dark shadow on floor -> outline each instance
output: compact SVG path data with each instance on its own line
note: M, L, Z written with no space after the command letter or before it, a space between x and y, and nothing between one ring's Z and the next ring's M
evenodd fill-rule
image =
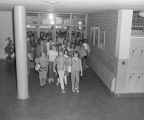
M61 89L54 84L48 84L42 88L39 87L38 73L32 69L29 78L29 92L30 98L26 100L17 100L16 79L15 71L13 63L9 64L2 62L0 64L0 120L144 120L144 98L114 98L109 95L106 91L105 87L100 80L100 78L90 69L86 70L83 77L81 78L80 85L80 93L78 94L71 92L71 84L69 80L69 85L66 89L66 94L61 94L60 90Z

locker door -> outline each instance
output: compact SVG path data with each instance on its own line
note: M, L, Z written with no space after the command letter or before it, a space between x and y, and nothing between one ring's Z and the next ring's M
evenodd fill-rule
M135 37L137 38L132 38L131 41L130 53L129 60L129 64L128 68L129 72L127 80L127 89L128 93L144 93L144 38L139 37L141 38Z
M140 93L144 92L144 73L143 72L139 72L137 77L136 88L136 93Z
M140 57L139 56L140 62L139 61L140 64L140 68L143 69L144 69L144 42L143 40L140 44L140 49L139 53L140 51L139 55Z
M132 68L137 68L141 65L139 64L140 62L140 52L141 48L140 50L140 44L135 42L132 42L131 45L130 52L129 63L129 67Z
M131 72L128 77L128 84L127 82L128 88L127 86L128 90L128 93L135 93L136 88L136 84L137 80L136 82L137 78L136 80L137 77L135 72Z

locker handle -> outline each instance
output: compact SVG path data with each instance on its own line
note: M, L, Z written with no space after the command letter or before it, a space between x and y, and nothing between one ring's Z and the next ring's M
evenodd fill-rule
M140 80L141 76L138 76L138 80Z
M132 57L135 51L134 49L132 52Z
M130 76L130 80L131 80L134 74L133 72Z
M132 77L131 75L129 80L131 81Z
M141 50L141 57L143 54L143 50Z

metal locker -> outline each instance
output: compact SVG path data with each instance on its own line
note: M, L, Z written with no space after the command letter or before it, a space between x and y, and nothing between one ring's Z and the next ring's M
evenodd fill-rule
M131 43L130 50L128 64L128 69L129 73L127 79L127 92L130 93L144 93L144 37L134 37L131 39Z
M136 87L137 77L135 72L131 72L128 77L127 89L128 93L135 93Z
M138 44L134 42L131 44L130 52L129 63L129 67L133 68L137 68L141 65L139 65L140 59L140 53L139 55L140 51L140 47L139 44Z
M139 68L139 69L143 68L144 70L144 38L134 38L132 39L131 40L130 54L129 59L129 67L132 68L137 68L135 69Z
M139 65L140 63L140 68L143 69L144 69L144 42L143 40L140 44L140 48L139 55L140 53L139 57L140 56L139 58L140 60Z
M144 70L143 72L139 72L137 76L136 87L136 91L134 92L139 93L143 93L144 91Z

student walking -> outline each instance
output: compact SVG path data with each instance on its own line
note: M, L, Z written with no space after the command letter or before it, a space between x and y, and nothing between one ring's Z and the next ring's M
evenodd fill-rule
M80 76L79 75L83 76L81 75L83 75L82 64L81 60L78 56L78 52L76 52L75 51L74 56L72 59L72 69L71 74L72 86L72 90L73 92L77 92L78 94L79 90L79 82Z
M65 72L64 73L64 82L67 87L68 82L67 84L67 78L69 74L69 73L68 69L71 63L68 50L66 49L65 48L64 55L64 56L66 60L66 65L64 67Z
M84 65L84 61L85 57L87 54L87 53L84 46L83 45L82 41L80 41L78 46L76 46L75 51L77 51L80 56L80 57L82 61L82 67Z
M40 57L35 59L36 65L36 66L40 68L37 69L39 73L40 85L40 86L44 86L46 83L46 79L48 70L47 65L48 67L48 61L47 57L43 51L40 56Z
M48 66L49 70L49 83L54 81L54 77L53 64L55 60L58 55L58 51L57 53L56 48L54 45L51 47L51 51L50 49L47 54L49 58L49 68Z
M83 45L86 51L86 55L84 56L83 63L83 70L84 70L88 67L86 63L88 56L90 53L91 52L90 47L86 39L85 38Z
M63 56L63 52L61 51L59 51L59 55L56 59L54 63L54 64L53 68L56 73L55 67L57 67L58 75L59 75L59 79L57 80L60 80L56 82L60 83L61 88L61 92L64 93L65 93L64 82L64 74L65 70L64 70L66 63L67 62L65 57Z

